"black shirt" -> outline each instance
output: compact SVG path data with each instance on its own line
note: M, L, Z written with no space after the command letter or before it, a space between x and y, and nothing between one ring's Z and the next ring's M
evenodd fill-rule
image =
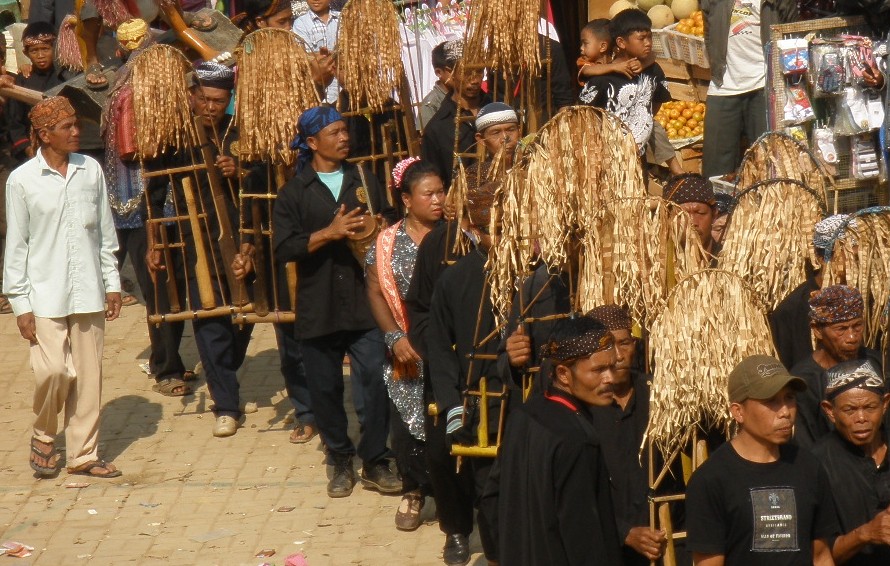
M418 249L415 267L405 302L409 323L408 339L411 345L425 361L427 357L426 334L428 326L430 306L436 283L444 270L448 267L448 260L456 261L459 257L452 252L454 243L458 235L456 222L443 222L438 224L422 241Z
M666 85L665 76L660 66L655 63L630 79L621 74L613 73L590 77L579 96L581 103L605 109L617 115L630 129L639 148L643 148L648 141L653 127L653 117L662 103L670 101L671 97Z
M890 462L887 455L878 467L873 458L864 454L861 449L846 441L836 430L819 440L812 450L826 470L834 498L839 525L842 533L848 533L871 520L890 505ZM867 545L845 564L849 566L890 566L890 545Z
M756 463L743 459L729 441L714 452L692 476L686 494L687 524L687 546L691 551L708 555L724 555L726 566L811 566L813 562L812 545L814 540L826 540L839 533L828 477L819 462L808 451L791 444L781 445L779 461L768 463Z
M5 111L9 135L12 146L11 153L23 162L26 158L23 152L30 146L30 121L27 116L32 107L24 102L9 98L6 103ZM34 68L30 76L26 78L21 75L15 75L15 85L41 92L45 92L50 89L65 82L71 75L66 71L58 69L54 65L44 71Z
M634 373L631 375L633 394L623 410L614 400L610 406L590 408L595 428L602 441L602 451L611 480L613 502L619 537L623 542L632 527L648 526L648 458L644 453L641 457L640 449L648 423L649 411L649 387L646 374Z
M495 360L476 359L471 361L468 356L472 354L495 354L501 337L496 336L480 347L476 346L496 329L484 268L487 258L477 247L444 271L436 284L431 304L429 324L427 331L427 359L430 369L430 380L440 416L463 403L463 393L469 385L476 385L481 377L488 377L488 391L495 392L502 390L503 384L496 372ZM489 403L489 433L494 436L497 432L499 400L491 396ZM469 417L475 420L476 414Z
M296 335L298 339L316 338L340 331L367 330L376 327L366 295L363 268L354 257L345 239L330 242L313 252L308 249L310 235L329 226L341 205L345 204L348 211L357 207L366 210L369 199L376 214L381 214L390 222L395 221L395 211L387 202L383 190L373 175L365 174L367 185L363 195L359 190L364 185L356 165L343 162L344 175L339 199L335 200L330 190L320 179L310 164L288 182L278 194L273 212L274 232L273 244L277 262L296 261L298 266L297 314Z
M497 462L498 473L492 473L485 495L498 494L498 523L494 529L498 537L500 563L515 566L578 566L582 565L611 566L622 564L619 538L615 528L608 476L600 445L587 407L568 393L553 390L546 395L536 396L515 411L507 425Z
M439 109L430 120L426 126L421 143L421 158L435 165L441 175L446 191L451 186L455 146L455 124L458 108L451 95L445 97ZM458 132L458 152L463 153L469 152L471 147L476 143L474 120L461 120ZM461 109L461 116L467 117L473 115L469 110ZM480 107L491 101L483 94L483 99L480 103ZM473 159L464 159L464 165L471 165Z
M800 361L811 355L813 351L809 314L809 302L810 293L819 289L814 276L811 275L801 284L782 300L770 316L770 322L774 343L776 347L780 361L790 370Z

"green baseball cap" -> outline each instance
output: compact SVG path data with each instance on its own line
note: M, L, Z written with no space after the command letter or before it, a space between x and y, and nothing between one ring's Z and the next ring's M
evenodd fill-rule
M731 403L740 403L749 398L759 400L769 399L775 395L787 385L799 392L805 391L807 387L806 382L798 377L792 376L780 362L772 356L762 355L752 355L742 360L732 371L729 376L728 385L729 399Z

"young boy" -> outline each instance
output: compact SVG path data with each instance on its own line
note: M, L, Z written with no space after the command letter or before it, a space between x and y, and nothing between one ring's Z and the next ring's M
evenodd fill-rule
M643 67L638 59L634 58L623 61L610 61L612 50L612 40L609 30L610 21L604 17L588 22L581 31L581 54L577 61L579 70L578 77L579 84L583 87L590 77L605 75L611 73L620 73L631 79L642 71Z
M449 95L450 91L447 85L453 71L454 62L449 63L446 56L445 49L446 42L442 42L432 49L431 56L434 71L437 77L437 80L433 88L422 100L419 109L419 125L422 130L438 110L445 97Z
M612 49L612 40L609 30L610 20L601 17L586 24L581 33L581 54L577 62L579 68L578 81L583 87L590 77L605 75L611 73L620 73L631 79L645 68L655 63L654 53L644 60L633 58L623 61L610 61ZM659 123L653 121L653 130L648 145L656 164L666 163L672 176L685 173L665 130Z
M641 154L653 131L653 116L661 104L670 100L663 72L657 63L653 63L629 77L625 71L632 67L635 59L638 66L650 59L652 51L651 21L645 13L635 9L628 9L617 14L608 27L610 37L614 39L615 51L612 66L626 64L625 70L590 77L580 94L580 102L605 109L619 116L632 132Z
M336 72L336 67L332 53L335 52L340 20L340 12L332 9L330 0L307 0L309 11L295 19L292 30L303 41L307 51L313 53L323 83L328 85L322 93L324 102L332 104L336 103L339 97L339 84L336 78L327 82Z
M44 92L64 82L71 76L54 66L54 46L56 39L56 32L48 22L36 21L28 24L22 33L23 53L30 59L32 66L31 74L26 78L20 74L15 77L15 84L33 90ZM28 118L29 106L22 102L8 99L6 109L7 121L12 154L18 163L22 163L33 156L30 139L30 122Z

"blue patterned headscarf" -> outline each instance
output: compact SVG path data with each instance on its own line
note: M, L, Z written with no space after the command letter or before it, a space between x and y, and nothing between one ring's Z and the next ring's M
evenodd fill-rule
M312 152L306 140L309 137L315 136L326 127L335 122L343 120L342 116L334 107L324 105L308 109L303 112L298 119L297 128L298 133L290 147L294 150L298 150L297 172L300 172L311 157Z

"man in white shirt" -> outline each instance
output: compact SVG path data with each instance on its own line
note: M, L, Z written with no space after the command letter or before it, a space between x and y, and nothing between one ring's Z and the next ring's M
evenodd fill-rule
M12 172L7 182L7 236L3 286L14 311L21 336L30 342L30 357L36 380L34 400L35 424L31 444L30 465L40 477L56 475L61 457L54 445L59 414L63 409L68 473L104 478L121 476L120 470L98 458L98 437L105 321L117 319L121 308L120 279L114 254L118 245L101 166L93 159L78 153L80 131L73 107L65 97L51 97L36 105L29 113L32 144L39 148L34 157Z
M331 76L335 71L332 53L336 48L340 19L340 12L330 8L331 0L307 0L309 11L296 18L293 27L293 31L303 42L307 51L316 55L318 66L326 76ZM327 86L323 94L323 102L335 105L339 96L339 84L335 77Z

